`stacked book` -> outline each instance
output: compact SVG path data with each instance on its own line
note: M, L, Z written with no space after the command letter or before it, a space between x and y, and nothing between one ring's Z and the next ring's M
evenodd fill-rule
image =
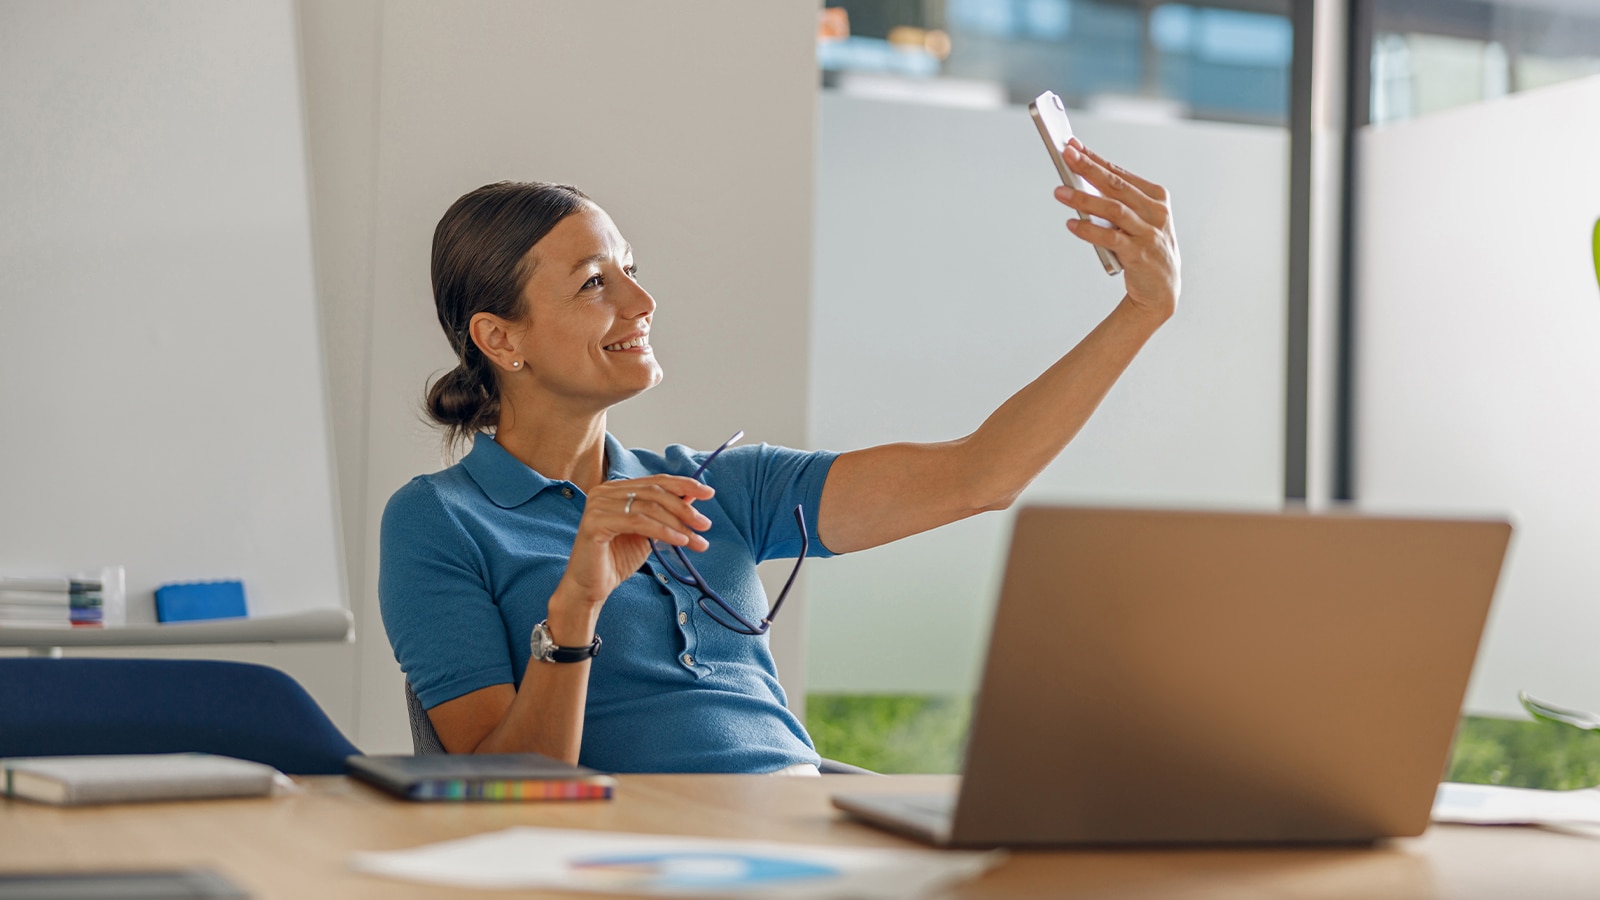
M279 772L274 767L255 762L204 753L152 754L41 757L0 759L0 795L62 805L69 805L223 797L262 796L271 794ZM114 896L156 897L152 894L130 892ZM28 897L69 896L62 894L26 893ZM165 897L204 895L176 893L159 895ZM12 897L0 885L0 897ZM92 895L73 893L74 898Z
M0 627L101 627L105 622L105 594L102 581L62 577L28 578L0 576Z

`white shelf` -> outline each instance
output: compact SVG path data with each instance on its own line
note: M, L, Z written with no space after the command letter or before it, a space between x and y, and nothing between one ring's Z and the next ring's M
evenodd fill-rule
M353 641L353 617L349 609L327 608L285 615L254 618L241 618L162 624L139 624L99 628L21 627L0 626L0 647L28 647L39 655L59 655L60 648L68 647L307 642Z

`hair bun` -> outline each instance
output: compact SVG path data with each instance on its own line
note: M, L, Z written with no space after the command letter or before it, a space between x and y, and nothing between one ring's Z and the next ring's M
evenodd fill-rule
M425 402L428 415L437 423L453 432L473 433L498 419L499 401L486 386L480 374L461 364L438 378L428 389Z

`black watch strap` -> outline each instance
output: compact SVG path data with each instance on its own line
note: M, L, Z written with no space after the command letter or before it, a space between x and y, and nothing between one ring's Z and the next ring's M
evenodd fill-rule
M593 658L597 655L601 642L598 634L590 645L582 647L568 647L556 646L550 651L549 658L551 662L564 663L579 662Z

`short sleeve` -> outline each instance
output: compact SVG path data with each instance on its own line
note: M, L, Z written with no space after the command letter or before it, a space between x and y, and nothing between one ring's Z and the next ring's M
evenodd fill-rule
M809 544L807 556L826 557L834 555L822 544L817 532L817 516L822 490L836 453L829 451L804 451L764 444L729 447L706 470L705 481L717 490L717 501L735 527L749 539L756 561L799 556L802 544L792 511L798 506L803 510Z
M426 709L487 686L515 682L504 622L487 586L487 564L482 554L431 484L419 477L392 495L381 521L378 591L383 622L397 661Z

